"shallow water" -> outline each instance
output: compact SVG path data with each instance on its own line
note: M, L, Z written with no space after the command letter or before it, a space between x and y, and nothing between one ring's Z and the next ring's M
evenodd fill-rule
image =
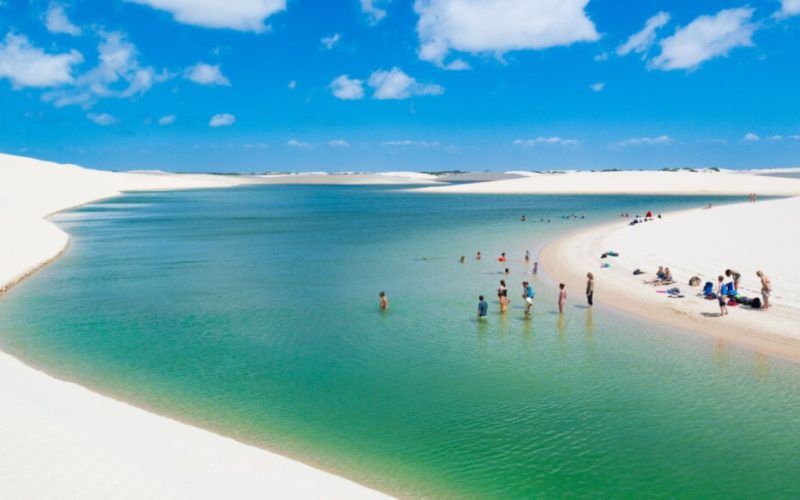
M797 497L800 493L800 366L742 350L711 339L629 319L602 307L583 309L579 290L571 290L566 316L556 315L556 290L544 276L533 277L521 255L561 233L614 218L621 211L667 210L705 204L705 200L643 197L442 196L403 193L388 187L258 186L238 189L128 195L61 214L55 220L74 237L66 255L16 288L0 301L0 343L3 349L50 372L145 407L292 456L391 493L407 496L514 497L590 496L707 497ZM511 308L506 318L499 315L495 291L503 269L495 260L501 250L509 253ZM523 321L520 281L530 278L537 290L533 321ZM491 313L486 324L473 319L479 292L488 296ZM392 306L386 315L377 310L377 291L388 292ZM479 248L485 257L479 262L471 258ZM587 218L560 218L573 212Z

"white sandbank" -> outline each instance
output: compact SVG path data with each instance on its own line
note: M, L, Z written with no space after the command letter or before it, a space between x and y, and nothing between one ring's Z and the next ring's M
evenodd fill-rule
M380 173L334 173L330 174L322 173L276 174L258 176L261 183L274 184L344 185L402 185L439 184L437 177L429 174L410 172L384 172Z
M148 412L40 372L5 354L0 352L0 498L52 499L161 498L347 498L380 497L384 495L342 478L270 452ZM247 179L230 176L109 173L0 154L0 277L0 288L8 287L60 254L68 243L68 235L44 218L49 214L126 191L222 187L244 183Z
M585 303L583 295L587 271L595 274L595 302L612 306L645 318L716 336L723 340L748 345L756 350L800 360L800 266L797 258L800 239L795 220L800 216L800 198L781 199L702 208L665 215L663 219L630 226L630 219L621 218L616 222L573 234L547 245L540 256L543 268L556 280L566 282L574 303ZM689 278L696 275L713 282L729 268L743 273L739 291L750 297L760 297L760 282L754 273L762 269L772 280L774 306L768 311L729 306L729 316L716 317L719 309L716 299L710 301L697 296L701 287L688 287ZM653 279L659 264L670 267L684 298L669 298L656 290L670 289L643 284L643 279ZM611 250L621 255L601 260L601 255ZM636 277L631 273L639 267L648 274ZM611 268L600 268L607 261Z
M425 187L416 189L417 192L480 194L642 194L665 195L707 194L724 195L745 195L755 192L762 196L772 195L779 196L800 195L800 179L790 179L725 171L721 172L657 171L623 171L621 172L581 172L532 174L521 178L500 180L488 182Z

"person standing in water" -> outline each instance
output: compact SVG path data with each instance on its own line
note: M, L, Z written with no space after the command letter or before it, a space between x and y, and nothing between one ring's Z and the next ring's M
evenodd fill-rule
M500 280L500 285L497 291L498 298L500 305L500 309L501 313L507 312L508 304L508 293L505 280Z
M525 252L525 261L526 263L530 261L530 253L527 249Z
M505 252L502 252L499 258L498 257L498 262L505 263L507 259L506 260L506 256Z
M464 262L465 264L465 256L462 255L460 258L459 262L463 264Z
M477 251L475 259L478 260L482 259L481 258L481 252L479 251Z
M525 302L525 317L526 319L530 318L531 311L535 294L532 286L526 280L522 284L523 288L523 292L522 296Z
M563 315L564 311L564 307L567 299L567 294L564 283L559 283L559 291L558 302L559 314Z
M379 304L381 310L388 310L389 305L388 298L383 290L379 294L380 301Z
M588 306L591 307L593 306L594 280L594 276L590 271L587 275L586 296L587 298Z
M479 320L485 320L488 314L488 303L484 300L484 296L480 294L479 300L477 316Z

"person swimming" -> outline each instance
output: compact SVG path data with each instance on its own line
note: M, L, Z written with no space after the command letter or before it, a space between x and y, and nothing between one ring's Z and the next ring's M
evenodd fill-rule
M506 262L507 258L506 257L506 253L504 252L503 251L498 259L498 262Z
M388 310L389 306L388 298L383 290L382 292L379 292L379 297L380 299L379 306L381 310Z
M479 251L477 251L475 259L478 260L482 259L481 258L481 252Z

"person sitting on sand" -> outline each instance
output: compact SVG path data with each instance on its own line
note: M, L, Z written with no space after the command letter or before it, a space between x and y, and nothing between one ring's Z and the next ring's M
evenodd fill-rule
M732 279L733 287L735 291L739 291L739 283L741 278L741 274L737 271L729 269L726 269L725 276Z
M662 284L670 284L674 283L674 280L671 271L669 267L665 267L664 272L664 276L661 280Z
M379 297L380 299L379 306L381 310L388 310L389 305L388 298L383 290L382 292L379 292Z
M559 283L559 291L558 302L559 314L563 315L564 311L564 307L566 303L567 298L567 294L564 283Z
M727 304L727 298L724 293L725 288L724 283L724 277L719 275L718 279L717 296L720 309L720 316L728 315Z
M505 252L503 252L498 259L498 262L506 262L506 256Z
M589 272L587 275L586 296L587 298L588 306L591 307L593 306L594 279L593 273Z
M646 284L650 284L655 285L659 284L661 280L663 280L665 275L663 266L659 266L656 275L655 279L651 280L645 280L644 283Z
M764 272L760 270L755 274L760 278L762 287L761 289L762 299L762 309L769 309L771 306L769 302L770 297L772 292L772 288L770 279L763 273Z
M483 320L487 318L488 312L488 303L484 300L484 296L480 294L479 298L478 311L477 315L479 320Z

